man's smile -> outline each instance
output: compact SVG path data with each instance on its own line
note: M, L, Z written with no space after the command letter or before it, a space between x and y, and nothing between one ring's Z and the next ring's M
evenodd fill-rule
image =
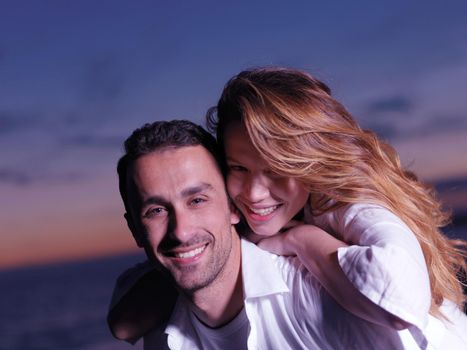
M174 258L179 262L185 263L192 262L196 260L201 257L206 248L209 244L210 243L206 243L200 246L181 249L175 249L170 251L166 251L162 254L169 258L174 259Z

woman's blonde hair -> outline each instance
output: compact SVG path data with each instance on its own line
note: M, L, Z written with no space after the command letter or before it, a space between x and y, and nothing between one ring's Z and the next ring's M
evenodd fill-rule
M220 146L223 147L224 130L233 122L243 122L254 146L264 158L272 170L284 176L297 178L304 183L311 194L313 213L318 215L349 203L366 202L380 205L390 210L404 221L415 234L423 250L430 277L432 300L430 312L440 317L439 307L445 297L461 306L465 299L459 279L466 269L466 242L450 240L439 229L449 223L449 215L442 210L433 190L419 182L413 174L402 169L398 155L392 147L378 139L373 132L361 129L344 107L332 97L330 90L325 84L308 74L299 70L283 68L259 68L241 72L227 83L217 106L210 109L207 115L208 129L216 132Z

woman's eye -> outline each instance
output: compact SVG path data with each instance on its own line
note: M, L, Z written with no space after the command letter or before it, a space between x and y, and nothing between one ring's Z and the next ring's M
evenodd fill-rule
M281 178L283 177L279 174L271 170L268 170L264 171L264 174L270 178Z
M247 171L248 170L244 167L239 165L230 165L229 168L230 171L243 172Z

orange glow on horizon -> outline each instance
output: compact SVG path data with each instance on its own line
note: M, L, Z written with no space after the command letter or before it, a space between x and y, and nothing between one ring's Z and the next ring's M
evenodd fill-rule
M69 236L80 237L75 239L71 239L69 243L62 242L50 243L54 240L48 237L44 243L33 242L31 245L22 244L22 249L17 245L11 245L11 249L4 252L0 257L0 269L4 269L17 267L82 260L129 253L142 252L137 247L131 236L130 232L123 227L116 227L119 225L110 225L105 228L97 226L92 229L92 234L89 228L84 227L73 231Z
M50 214L40 218L33 218L27 221L21 221L14 219L4 223L5 232L16 232L17 234L7 235L3 234L1 238L1 245L9 248L4 250L0 256L0 269L59 262L87 259L141 251L136 245L123 219L120 214L110 212L87 217L67 215L60 216L56 208L55 215Z

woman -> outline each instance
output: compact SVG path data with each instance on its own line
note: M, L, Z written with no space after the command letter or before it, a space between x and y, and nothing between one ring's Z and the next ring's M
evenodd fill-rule
M326 85L307 74L296 70L277 68L265 68L241 72L227 83L217 106L208 112L208 127L215 132L226 156L228 193L252 230L245 235L263 248L278 254L297 255L336 300L349 311L372 322L396 329L408 328L418 343L433 341L428 331L436 327L446 334L443 346L462 336L461 328L467 327L466 318L455 305L461 306L465 298L456 275L465 269L465 243L449 241L439 230L449 220L429 191L413 175L403 171L394 150L376 138L373 133L360 129L345 108L332 98Z

